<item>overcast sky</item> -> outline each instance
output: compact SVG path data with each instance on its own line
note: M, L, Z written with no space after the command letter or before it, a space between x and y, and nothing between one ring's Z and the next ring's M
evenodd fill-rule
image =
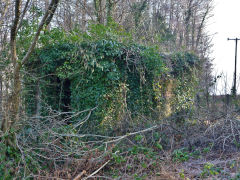
M227 74L228 80L228 88L231 89L232 84L234 67L235 49L235 41L227 41L227 38L236 38L236 37L240 38L240 0L215 0L215 7L213 13L214 16L211 19L208 25L208 29L211 34L218 33L213 36L213 43L214 45L212 49L213 51L211 56L215 58L213 62L214 64L214 72ZM238 64L237 67L240 67L240 51L238 51ZM240 76L240 68L237 68L237 76ZM238 44L238 50L240 49L240 40ZM223 86L221 85L218 90L221 91ZM238 88L238 93L240 92L240 88Z

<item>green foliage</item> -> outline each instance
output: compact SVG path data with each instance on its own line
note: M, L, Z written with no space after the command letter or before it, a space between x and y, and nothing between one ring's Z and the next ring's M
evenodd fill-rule
M45 29L44 32L44 34L41 34L38 43L40 44L44 47L45 46L52 46L56 45L65 44L69 42L69 41L73 42L80 39L75 39L75 38L77 31L71 33L73 34L69 35L63 30L58 28L54 28L50 31ZM38 49L37 50L38 52Z
M114 41L100 40L93 43L89 43L85 42L80 45L81 52L78 54L79 58L74 58L69 61L66 61L63 66L58 68L58 75L62 78L67 78L71 80L71 104L74 109L82 110L88 108L92 108L98 106L99 111L96 112L97 118L100 122L104 121L111 125L112 120L118 121L125 112L118 112L122 110L124 111L126 106L133 112L145 112L149 110L146 107L152 106L150 99L152 96L150 92L152 88L151 81L157 68L160 70L161 66L153 66L154 62L150 63L148 58L150 54L146 53L149 49L139 46L133 45L129 47L123 44ZM154 61L158 61L158 65L162 63L160 57ZM127 58L127 54L131 54L131 56ZM149 97L142 94L149 94ZM147 51L141 54L139 53L143 51Z
M134 139L137 141L141 141L144 137L141 135L136 135Z
M185 179L185 174L183 169L179 174L179 175L181 179Z
M113 40L115 41L128 43L132 41L132 37L131 34L127 33L122 26L113 21L109 21L107 26L106 26L102 24L90 24L88 28L88 33L85 33L82 35L84 40L86 41L90 41L103 40L103 39L108 40Z
M171 115L175 115L176 119L175 124L182 125L188 120L184 117L191 117L194 111L194 104L197 91L197 86L199 81L197 77L198 77L198 70L200 66L199 64L200 60L193 54L188 52L179 52L172 55L166 55L162 54L163 59L168 65L165 71L169 72L167 75L160 79L155 79L154 88L155 96L155 100L157 101L159 112L163 117Z
M29 77L28 74L25 78L25 99L28 105L27 112L34 115L37 103L33 93L37 92L37 87L31 87L30 84L38 84L42 93L41 98L42 103L49 105L54 110L69 111L80 111L97 107L87 123L88 127L104 127L113 130L127 129L123 127L135 123L121 121L128 118L136 121L139 114L150 116L154 115L152 110L164 104L164 84L161 84L159 80L163 77L170 77L166 74L170 71L173 77L177 78L177 86L174 90L175 95L173 101L177 112L185 111L191 108L195 94L194 84L197 81L192 77L193 69L197 63L197 59L192 53L178 53L171 58L172 68L167 67L165 61L158 51L157 47L148 47L133 43L131 36L124 31L120 26L113 22L110 22L107 27L101 24L91 24L87 33L82 33L76 29L67 35L63 30L55 29L46 32L42 34L39 41L43 48L36 49L35 56L29 62L25 67L27 71L34 75L36 78ZM181 79L182 75L190 73L187 78ZM80 117L75 119L78 121Z
M139 145L134 145L123 142L116 145L113 150L113 156L112 154L113 160L111 166L110 166L112 170L110 173L114 178L120 177L121 174L125 172L125 173L129 175L129 177L140 178L146 179L150 174L154 174L155 168L156 170L159 166L160 168L160 163L162 162L161 157L155 147L147 145L140 144L139 140L140 141L144 140L142 135L138 135L133 138L137 141ZM137 168L141 170L141 174L140 171L137 171Z
M34 5L33 4L29 10L31 14L32 13L33 17L32 15L33 18L26 19L24 18L21 23L22 23L18 32L17 41L16 40L17 47L17 51L19 60L21 60L21 58L23 58L31 44L36 33L38 28L39 20L43 15L44 11L40 8ZM40 36L42 36L41 34ZM41 46L41 43L40 44Z
M196 69L191 68L185 72L180 72L183 73L183 74L178 76L175 81L175 86L173 90L173 94L174 94L173 98L171 100L171 107L177 118L177 119L176 123L179 125L183 125L188 119L191 123L191 118L195 109L194 102L195 104L195 99L197 91L199 81L197 77L197 73Z
M16 148L6 145L5 141L7 136L6 134L5 136L1 137L0 146L0 180L9 180L14 178L15 177L20 177L22 174L20 168L22 168L21 156L20 152ZM15 170L19 167L19 171Z
M175 88L173 89L174 97L172 100L172 104L174 107L174 111L177 112L185 111L186 112L190 112L194 107L194 102L196 94L197 83L198 81L196 77L197 76L193 73L189 74L186 74L183 78L179 78L176 82L175 84Z
M191 74L192 69L195 67L199 67L200 65L200 61L198 57L194 54L189 52L179 52L174 54L173 54L171 58L172 69L171 74L176 78L177 78L185 74Z
M209 143L209 145L208 146L204 148L202 152L205 154L209 153L211 150L214 144L213 143Z
M174 150L172 156L173 156L173 160L174 162L177 161L184 162L189 160L190 156L190 154L184 149L176 149L178 150Z
M155 145L159 150L163 150L163 148L161 144L157 142Z
M150 109L154 107L153 79L165 72L164 64L160 56L154 48L133 44L127 44L119 42L115 40L105 39L98 40L96 37L107 37L109 27L106 27L105 32L101 30L104 26L99 25L93 27L88 40L84 40L79 43L71 43L70 39L68 43L64 41L55 43L38 50L38 59L34 59L28 66L33 67L37 76L47 77L41 80L42 100L47 104L51 105L52 109L62 109L65 105L70 105L71 109L75 111L98 107L96 111L90 119L94 119L93 125L106 124L112 129L115 125L119 125L120 121L125 118L128 110L135 113L151 113ZM65 88L63 83L70 80L70 104L63 104L68 94L64 94ZM60 32L53 30L56 32L56 38L59 38ZM43 37L42 42L47 43ZM55 42L50 40L47 37L48 41ZM34 68L37 66L42 68ZM55 36L53 35L52 40Z
M137 175L139 174L134 174L134 176L135 180L143 180L147 178L147 175L141 176Z
M121 164L121 163L125 163L126 161L124 157L120 155L114 154L112 154L113 160L114 158L114 163Z
M25 83L24 99L27 106L26 111L31 114L35 113L36 106L36 102L35 95L37 91L37 86L33 86L33 84L39 84L40 91L44 92L41 97L41 101L46 104L51 105L53 109L58 110L62 109L64 105L62 101L66 98L62 92L63 90L63 82L57 77L56 72L56 68L64 64L65 61L71 57L74 50L74 46L70 44L64 43L57 43L56 46L53 42L53 45L48 46L48 48L42 50L38 50L36 53L38 57L37 59L33 58L28 63L25 67L28 72L32 74L32 77L26 74L24 83ZM37 78L41 76L43 78Z
M220 169L216 167L211 163L207 162L204 166L204 168L201 174L202 179L203 178L206 178L208 176L214 176L219 174L220 173Z

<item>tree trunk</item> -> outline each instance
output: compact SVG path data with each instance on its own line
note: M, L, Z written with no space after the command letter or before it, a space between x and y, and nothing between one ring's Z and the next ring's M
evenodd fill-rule
M18 121L18 115L19 105L18 105L20 98L19 94L20 92L20 69L16 67L20 67L17 64L18 56L17 58L16 44L17 28L19 23L20 17L21 0L16 0L15 3L15 16L11 30L10 44L11 52L11 58L13 66L13 88L10 96L7 101L6 108L7 114L6 112L2 122L1 129L4 133L9 132L11 128L12 129L14 124ZM9 145L14 146L15 142L13 137L10 132L9 137L6 142Z
M16 68L18 69L15 69L13 77L13 91L8 100L7 101L6 109L8 112L3 118L2 126L1 129L4 133L9 132L9 136L7 139L7 145L15 146L15 137L13 133L12 135L12 129L16 130L18 127L17 128L17 124L19 121L19 116L20 98L20 92L21 88L20 75L20 68Z
M6 144L10 146L15 147L15 136L13 132L13 130L14 130L18 129L17 124L19 120L19 113L21 92L21 77L20 72L22 65L24 65L29 59L35 47L39 37L40 33L45 25L47 26L50 22L57 7L59 0L53 0L46 11L45 15L44 15L35 35L33 40L26 54L22 60L20 61L18 60L17 51L16 40L18 28L19 23L20 19L21 0L16 0L15 3L15 16L11 30L10 44L11 50L11 58L13 66L13 74L12 79L13 83L12 87L11 94L7 100L6 105L5 111L3 119L1 126L1 130L5 133L9 132L9 134L6 140Z
M113 19L113 12L115 8L116 4L117 3L112 0L107 0L107 24L109 24Z
M86 18L87 14L86 10L87 6L87 1L85 0L83 0L82 16L82 28L84 32L86 31L87 19Z
M104 8L105 2L104 0L94 0L95 9L97 18L97 22L100 24L104 24L105 23L104 20L104 12L105 6Z
M185 44L188 49L189 47L189 36L190 22L192 15L192 4L193 0L189 0L189 1L186 14L185 23Z

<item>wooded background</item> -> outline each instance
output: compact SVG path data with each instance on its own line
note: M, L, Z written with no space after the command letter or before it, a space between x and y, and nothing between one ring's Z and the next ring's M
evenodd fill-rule
M54 174L72 157L71 168L77 163L82 163L81 158L92 159L88 156L100 157L100 150L93 155L88 154L89 149L104 149L104 156L109 150L109 144L117 144L122 140L146 132L157 130L176 142L171 144L158 136L157 150L170 149L182 143L192 150L192 144L189 139L196 133L208 128L208 124L216 121L208 118L222 113L215 112L217 107L211 103L213 88L219 77L213 77L211 73L212 67L211 58L212 36L206 29L214 7L213 0L60 0L14 0L0 0L0 115L2 152L6 167L15 159L15 166L19 162L18 169L25 168L24 174L0 166L0 170L7 177L12 177L18 173L25 177L29 174L33 177L38 177L41 172L45 175ZM112 160L108 155L88 169L84 166L74 172L67 171L71 179L87 169L90 178L94 165L101 169ZM47 167L55 166L49 172L45 171L43 164L49 159ZM149 138L137 137L133 141L150 142ZM110 148L115 153L112 157L116 160L116 151ZM220 137L221 143L225 144L225 139ZM229 112L225 106L224 113ZM222 100L215 98L215 102ZM236 138L235 133L230 136ZM132 148L133 155L136 149ZM32 154L26 153L33 150Z

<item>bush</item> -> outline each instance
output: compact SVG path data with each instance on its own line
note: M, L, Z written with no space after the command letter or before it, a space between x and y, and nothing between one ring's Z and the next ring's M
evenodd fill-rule
M185 84L192 78L186 78L183 82L178 76L182 77L184 73L189 73L197 61L197 57L189 53L179 53L171 57L172 67L167 67L166 61L156 48L152 47L148 47L133 43L128 35L120 28L117 31L117 25L113 23L106 27L102 25L91 25L90 34L83 34L77 38L75 32L68 36L65 35L61 41L47 41L55 42L37 50L37 59L33 58L31 62L27 65L27 69L35 69L31 72L37 77L44 77L40 79L33 79L26 77L26 100L28 105L27 109L30 114L35 114L37 101L33 94L37 94L37 87L34 88L30 87L30 91L27 90L29 84L35 82L39 83L42 103L49 105L53 110L70 111L80 111L97 107L87 124L89 132L94 127L98 126L115 130L115 132L128 131L128 128L139 122L137 116L141 115L158 118L157 108L164 105L164 99L166 88L158 88L166 84L158 84L162 78L169 79L176 78L178 83L175 88L172 106L178 103L181 108L175 107L179 112L192 106L194 95L194 86ZM52 37L54 39L63 33L53 31L57 35ZM42 38L42 42L46 43L46 38Z

